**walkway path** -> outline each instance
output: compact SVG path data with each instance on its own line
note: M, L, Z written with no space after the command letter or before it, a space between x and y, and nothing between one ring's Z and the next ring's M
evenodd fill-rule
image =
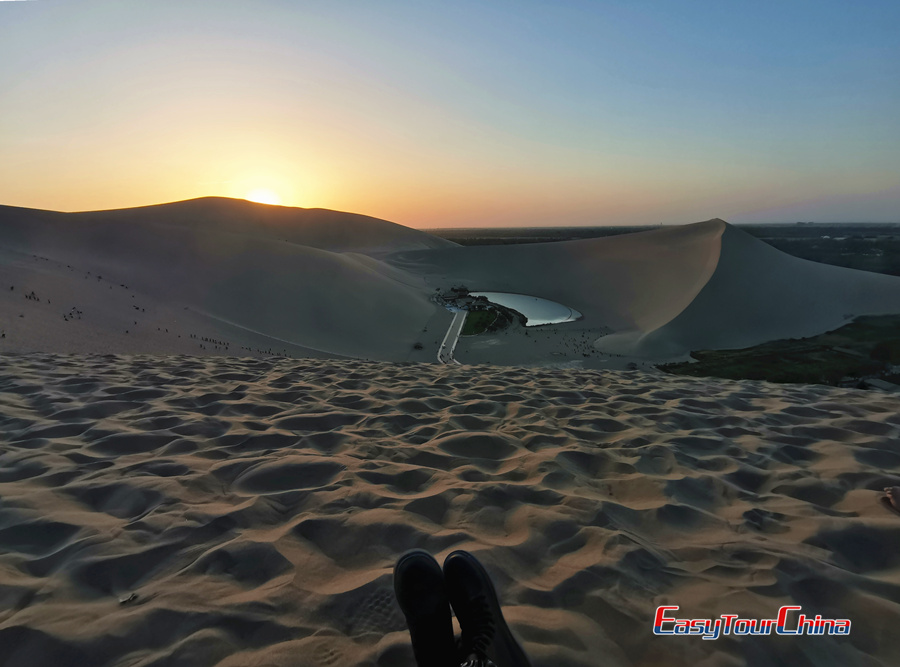
M452 357L468 311L460 310L455 312L455 314L437 354L438 361L444 364L453 364L462 365Z

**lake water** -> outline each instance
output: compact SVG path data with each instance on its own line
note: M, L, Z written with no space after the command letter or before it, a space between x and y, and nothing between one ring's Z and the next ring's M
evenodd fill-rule
M484 296L488 301L515 310L526 317L526 326L536 326L548 324L555 324L574 321L581 317L581 313L564 305L548 300L528 295L509 293L485 292L471 292L472 296Z

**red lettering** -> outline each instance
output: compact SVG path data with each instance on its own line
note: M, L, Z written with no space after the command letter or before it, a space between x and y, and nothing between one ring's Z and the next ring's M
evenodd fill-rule
M802 606L784 606L779 609L777 621L777 626L776 631L780 634L798 634L798 630L791 631L785 628L787 613L794 610L798 611L802 610Z
M675 618L664 617L664 615L667 611L672 610L676 611L680 608L677 606L659 606L656 611L654 626L659 629L663 623L670 622L675 622Z
M728 634L731 628L731 625L734 619L738 618L737 614L732 615L726 614L722 614L721 616L724 620L722 634Z

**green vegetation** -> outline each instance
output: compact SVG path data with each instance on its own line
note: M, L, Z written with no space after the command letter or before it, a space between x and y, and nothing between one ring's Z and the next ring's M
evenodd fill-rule
M696 362L659 365L660 369L672 374L696 376L708 376L732 379L747 379L789 383L817 383L833 385L856 385L861 378L879 378L897 382L890 365L900 363L900 315L861 317L834 331L810 338L782 340L740 350L699 351L690 353Z
M875 360L880 361L894 365L900 364L900 339L889 339L877 343L872 349L870 353L871 358Z
M463 336L477 335L486 332L495 322L498 316L498 312L494 310L474 310L468 312L466 319L461 332Z
M527 319L516 311L493 303L489 309L469 311L461 333L464 336L477 335L485 333L494 333L505 329L517 321L524 328Z
M900 235L896 231L881 229L880 233L855 231L838 238L794 239L764 238L765 242L788 254L818 262L855 269L900 276ZM885 231L893 231L894 236L888 236Z

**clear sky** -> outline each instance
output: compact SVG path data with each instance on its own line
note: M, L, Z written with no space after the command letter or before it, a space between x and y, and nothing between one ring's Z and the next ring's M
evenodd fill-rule
M0 1L0 204L67 210L129 207L208 195L277 197L286 205L329 208L373 215L414 227L517 226L684 223L718 216L730 221L900 221L900 2L894 0L619 1L585 0L319 0L107 0L37 0L30 2Z

